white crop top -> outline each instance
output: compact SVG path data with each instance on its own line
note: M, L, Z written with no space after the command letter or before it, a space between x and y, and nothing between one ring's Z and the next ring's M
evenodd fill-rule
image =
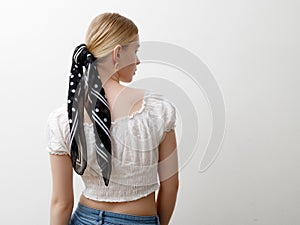
M112 164L112 170L109 185L105 187L101 174L101 170L96 161L95 144L95 138L92 124L84 123L84 127L87 144L87 165L86 169L81 177L86 188L81 193L86 197L93 200L112 202L118 202L135 200L148 195L159 188L158 173L157 169L158 163L158 147L162 140L164 132L175 129L176 115L176 110L174 105L163 95L150 90L146 90L144 96L141 109L130 116L124 116L111 123ZM46 148L50 154L64 155L65 154L70 155L70 134L68 121L67 104L66 102L49 114L47 122L47 131L48 144Z

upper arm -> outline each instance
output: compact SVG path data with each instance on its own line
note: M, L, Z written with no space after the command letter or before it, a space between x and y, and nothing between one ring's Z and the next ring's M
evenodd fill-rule
M48 143L46 148L49 152L51 168L52 178L52 203L69 204L73 202L73 169L70 155L70 151L68 147L68 140L69 130L67 116L63 108L53 111L49 116L47 122L46 130L47 134L47 141Z
M174 129L164 133L164 137L162 141L159 146L159 160L158 169L159 177L161 185L169 185L173 186L177 188L178 186L178 162L177 147L175 131Z
M174 209L178 189L179 185L178 176L178 163L177 148L175 128L176 124L176 109L174 105L168 100L164 99L161 110L161 117L163 122L163 126L161 130L164 133L160 134L159 154L158 165L158 172L160 183L160 187L158 192L157 201L157 210L163 224L169 224L169 221Z
M74 198L73 191L73 171L72 164L70 156L66 155L61 155L49 154L50 158L51 169L52 177L52 203L64 204L68 204L73 203Z
M178 186L178 164L177 147L175 130L176 124L176 108L171 102L164 98L163 105L163 111L161 116L164 122L164 126L163 130L164 130L159 146L159 160L158 169L159 177L161 185L164 184L170 184L174 186Z

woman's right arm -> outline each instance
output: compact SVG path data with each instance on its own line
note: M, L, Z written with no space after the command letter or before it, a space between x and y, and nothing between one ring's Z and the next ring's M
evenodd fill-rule
M178 163L177 148L175 130L170 131L165 133L164 139L159 146L159 163L158 167L160 183L160 187L158 192L157 201L157 208L160 221L160 225L168 225L172 215L176 202L177 194L179 185L178 174Z
M68 225L70 220L73 208L74 203L73 184L73 170L70 155L60 155L50 154L50 160L52 176L52 193L50 209L50 225Z

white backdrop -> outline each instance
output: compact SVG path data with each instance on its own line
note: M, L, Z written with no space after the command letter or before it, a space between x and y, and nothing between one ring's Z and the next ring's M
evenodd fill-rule
M203 95L196 96L199 105L195 106L200 113L200 137L199 148L185 166L181 168L179 196L171 224L214 225L293 225L300 224L300 165L300 145L299 141L300 129L299 75L300 33L300 3L296 0L280 1L276 0L228 1L217 0L205 1L194 0L178 1L139 1L135 0L123 1L101 1L55 0L44 2L32 0L1 3L0 14L1 38L0 46L1 96L2 101L0 134L1 138L0 146L2 158L0 165L0 224L22 224L35 225L48 224L51 189L51 177L49 159L46 148L45 124L49 112L66 101L68 76L71 63L71 56L76 45L84 41L85 32L92 19L97 15L104 12L117 12L132 19L139 26L140 41L163 41L181 46L199 57L208 67L222 91L226 109L226 132L220 153L209 169L202 173L198 172L199 163L210 134L212 124L209 108ZM75 175L76 206L80 192L83 186L79 176ZM135 78L155 75L141 74L147 69L142 65ZM164 76L170 79L171 68L165 68ZM180 156L184 157L185 149L181 145ZM180 120L177 129L180 143Z

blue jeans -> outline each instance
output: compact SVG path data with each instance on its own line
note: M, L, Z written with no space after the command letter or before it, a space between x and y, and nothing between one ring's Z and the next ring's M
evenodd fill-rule
M73 213L69 223L69 225L146 225L144 224L151 225L159 225L159 217L155 215L156 216L139 216L124 214L117 213L90 208L78 202L78 205L76 209Z

